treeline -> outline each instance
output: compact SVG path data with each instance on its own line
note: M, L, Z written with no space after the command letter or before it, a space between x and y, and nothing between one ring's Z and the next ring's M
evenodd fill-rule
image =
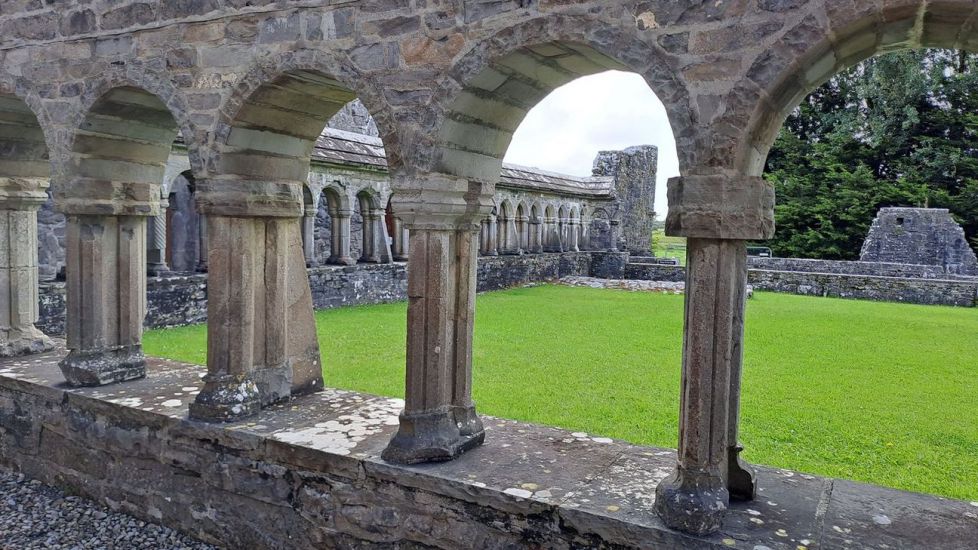
M978 55L950 50L923 50L888 54L872 58L839 75L812 93L787 120L768 158L766 177L775 184L777 192L777 236L767 243L778 256L857 260L862 242L878 209L885 206L914 206L948 208L963 227L974 248L978 241Z

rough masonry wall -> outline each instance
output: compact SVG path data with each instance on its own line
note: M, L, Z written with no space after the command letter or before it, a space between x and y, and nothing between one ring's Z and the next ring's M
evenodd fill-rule
M594 176L610 176L614 178L616 194L621 204L621 236L624 240L625 249L636 255L649 254L651 250L651 239L655 217L654 205L658 155L658 149L654 146L634 146L621 151L602 151L594 161L593 172Z
M353 266L327 266L308 269L314 307L321 309L402 301L407 299L407 269L404 263L385 264L360 264ZM537 282L552 281L565 276L591 276L591 252L488 257L479 257L478 288L479 292L508 288ZM207 319L206 274L147 278L147 314L144 324L148 329L202 323ZM40 319L36 326L48 335L63 335L65 330L65 284L60 282L45 282L40 285ZM604 257L608 254L594 253Z
M861 251L860 261L891 262L940 266L949 273L965 275L978 275L978 259L968 243L964 231L955 221L947 209L936 209L895 207L881 209L872 224Z
M812 296L821 296L934 305L974 307L978 298L978 279L936 279L821 272L779 271L751 268L748 272L748 283L758 290L789 293ZM686 271L684 267L647 264L627 264L624 277L630 279L680 282L685 281Z

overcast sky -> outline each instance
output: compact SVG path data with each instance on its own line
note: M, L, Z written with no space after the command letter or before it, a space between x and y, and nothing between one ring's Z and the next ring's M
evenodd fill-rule
M659 147L659 162L655 206L658 217L664 218L666 211L666 180L678 174L678 162L674 138L663 105L639 75L617 71L607 72L580 78L556 90L531 110L517 131L505 158L507 162L580 176L590 175L593 161L598 151L623 149L630 146L651 144Z

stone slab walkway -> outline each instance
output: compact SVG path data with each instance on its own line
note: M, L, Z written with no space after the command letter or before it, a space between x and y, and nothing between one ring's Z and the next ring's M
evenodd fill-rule
M606 279L578 276L570 276L559 279L560 284L568 286L594 288L603 288L634 291L659 292L677 294L683 294L685 287L685 282L652 281L650 280Z

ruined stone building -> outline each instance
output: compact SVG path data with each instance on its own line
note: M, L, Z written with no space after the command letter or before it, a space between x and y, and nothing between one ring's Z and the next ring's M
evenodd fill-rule
M978 275L978 259L967 241L964 231L947 209L891 207L881 209L873 222L860 254L860 262L884 262L923 265L940 266L949 274L966 275Z
M49 350L53 343L33 325L38 316L38 210L52 193L54 211L66 216L63 237L66 308L64 347L36 357L3 362L0 374L0 460L149 518L236 546L389 546L564 547L770 547L917 546L955 548L978 537L961 504L750 466L738 441L748 242L770 238L774 230L774 189L759 176L784 118L809 92L837 72L879 52L922 47L978 49L978 5L972 0L336 0L92 0L88 2L0 1L0 342L19 353ZM562 178L502 165L512 135L529 110L560 85L610 68L640 74L664 105L679 153L680 176L670 181L666 233L688 238L678 450L673 454L482 417L472 399L474 310L481 253L590 247L643 248L643 219L598 212L609 193L650 212L649 188L617 186L650 165L652 152L630 151L600 159L593 178ZM324 389L309 262L386 261L406 254L407 338L403 403ZM154 268L206 263L207 373L145 357L141 338L147 309L147 258ZM322 131L334 115L358 98L377 125L375 140ZM127 392L163 387L176 407L133 407ZM549 498L518 485L523 470L573 494ZM373 158L377 169L347 166L346 154ZM332 427L353 423L357 434L337 444ZM886 532L871 519L883 507L894 519ZM750 521L747 505L766 514L764 526ZM295 429L283 438L262 431L285 425ZM365 117L349 112L354 125L370 126ZM203 383L191 396L180 390L188 383ZM186 161L173 164L174 142Z

